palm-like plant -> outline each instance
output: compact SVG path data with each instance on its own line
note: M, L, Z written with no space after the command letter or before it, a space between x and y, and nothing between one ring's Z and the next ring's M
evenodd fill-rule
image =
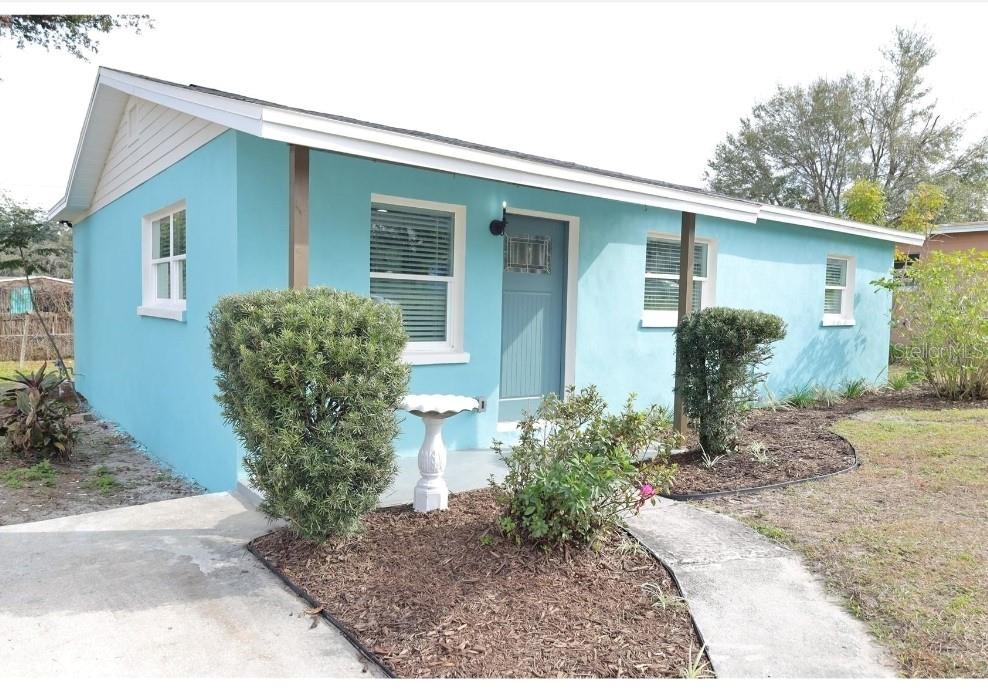
M10 449L15 452L32 452L63 457L69 457L76 438L75 431L68 422L69 407L59 398L59 389L66 379L58 374L48 371L47 364L43 364L36 372L28 373L16 372L14 377L2 378L14 384L0 395L0 405L8 410L0 418L0 435L5 436Z

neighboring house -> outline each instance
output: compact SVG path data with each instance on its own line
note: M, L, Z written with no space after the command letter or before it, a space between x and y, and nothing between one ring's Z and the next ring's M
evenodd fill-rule
M706 191L271 103L101 68L64 198L50 216L74 223L78 387L100 414L118 423L163 460L212 489L229 489L237 480L240 450L213 397L216 391L209 347L207 314L221 295L267 288L323 284L391 300L404 310L412 392L480 396L487 409L448 420L444 438L453 451L486 450L494 438L511 438L514 421L543 394L595 383L615 408L633 391L641 402L672 403L681 230L695 216L694 304L752 308L779 314L788 323L788 336L777 345L767 384L775 394L810 383L834 386L846 379L884 380L887 369L890 298L869 283L891 269L894 245L920 243L914 234L716 195ZM396 443L404 469L413 469L422 436L420 420L409 419ZM453 452L448 466L451 474L479 452ZM506 236L491 235L492 221L504 220Z
M901 244L896 247L900 253L894 265L895 269L902 269L915 260L924 258L934 251L940 251L946 253L975 249L988 252L988 220L971 222L953 223L936 226L926 240L914 245ZM902 345L905 341L904 329L908 321L904 316L900 307L896 306L893 314L894 320L891 335L893 346Z
M973 249L988 251L988 221L977 221L973 222L943 224L935 227L927 240L915 245L900 245L897 247L911 259L918 259L934 251L950 252ZM897 263L896 267L901 267L907 261L903 260Z

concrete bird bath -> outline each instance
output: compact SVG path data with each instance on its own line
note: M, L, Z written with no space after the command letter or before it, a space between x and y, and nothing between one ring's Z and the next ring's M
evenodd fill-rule
M480 410L479 400L471 397L454 395L407 395L400 404L400 408L422 419L425 427L425 435L423 443L418 453L418 466L420 473L420 478L414 489L413 507L416 512L428 512L434 510L445 510L448 506L448 495L449 491L444 475L447 459L447 451L442 438L442 428L445 420L462 412Z

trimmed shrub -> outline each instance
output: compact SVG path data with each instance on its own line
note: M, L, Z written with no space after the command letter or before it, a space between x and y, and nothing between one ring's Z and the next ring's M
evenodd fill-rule
M928 381L940 397L951 399L988 399L988 252L970 250L950 253L935 251L925 258L919 259L897 273L893 281L883 280L879 285L894 288L896 301L896 315L902 320L901 347L896 349L900 360Z
M211 348L223 414L245 446L244 466L252 485L263 493L262 511L274 517L285 518L300 535L315 540L352 533L359 527L359 518L377 505L379 497L395 477L395 456L392 443L398 432L397 406L407 390L408 368L400 360L406 341L398 308L354 294L326 288L271 291L222 297L210 314Z
M509 469L502 484L492 483L497 501L503 510L498 525L504 535L518 542L527 541L545 548L569 544L594 545L602 533L616 524L621 513L638 509L671 486L675 469L669 462L669 451L681 441L672 430L668 412L654 405L639 412L633 405L634 396L630 396L620 414L606 415L606 404L594 386L576 392L571 386L564 400L551 394L544 399L534 416L526 416L519 424L520 440L509 452L498 442L495 447Z
M706 453L712 455L725 454L735 447L743 417L757 398L757 387L764 377L757 368L771 357L771 344L785 337L786 327L781 318L771 314L748 310L714 307L689 314L680 323L675 332L678 363L677 381L682 393L684 411L698 431L701 446Z
M69 457L76 440L76 432L68 422L69 408L59 397L59 390L65 379L55 372L49 372L44 363L37 371L26 374L17 371L14 377L2 379L14 383L0 395L0 405L7 409L0 417L0 435L4 436L11 451L17 453L35 453L48 456Z

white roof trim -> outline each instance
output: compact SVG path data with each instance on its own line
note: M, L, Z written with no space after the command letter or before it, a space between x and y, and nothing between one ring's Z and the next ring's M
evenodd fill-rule
M47 275L31 275L31 280L47 280L61 283L74 284L72 279L59 278ZM26 281L25 276L9 276L7 277L0 277L0 283L4 283L14 281Z
M759 215L759 219L810 227L862 236L899 243L910 244L922 244L924 240L923 234L904 231L847 220L809 212L772 205L762 205Z
M933 230L933 235L957 233L982 232L988 232L988 221L977 221L973 222L969 222L946 224L936 226Z
M133 95L231 128L265 138L342 153L500 181L752 223L764 219L904 243L922 243L923 236L804 212L670 187L524 158L336 119L289 108L266 105L199 91L101 67L64 197L50 212L50 217L76 221L87 215L100 173L80 169L80 163L105 158L109 146L103 133L109 120L114 129L120 118L113 119L115 104L101 110L100 98L106 93ZM91 124L101 122L102 130L91 130ZM95 111L104 112L100 120L93 120Z

